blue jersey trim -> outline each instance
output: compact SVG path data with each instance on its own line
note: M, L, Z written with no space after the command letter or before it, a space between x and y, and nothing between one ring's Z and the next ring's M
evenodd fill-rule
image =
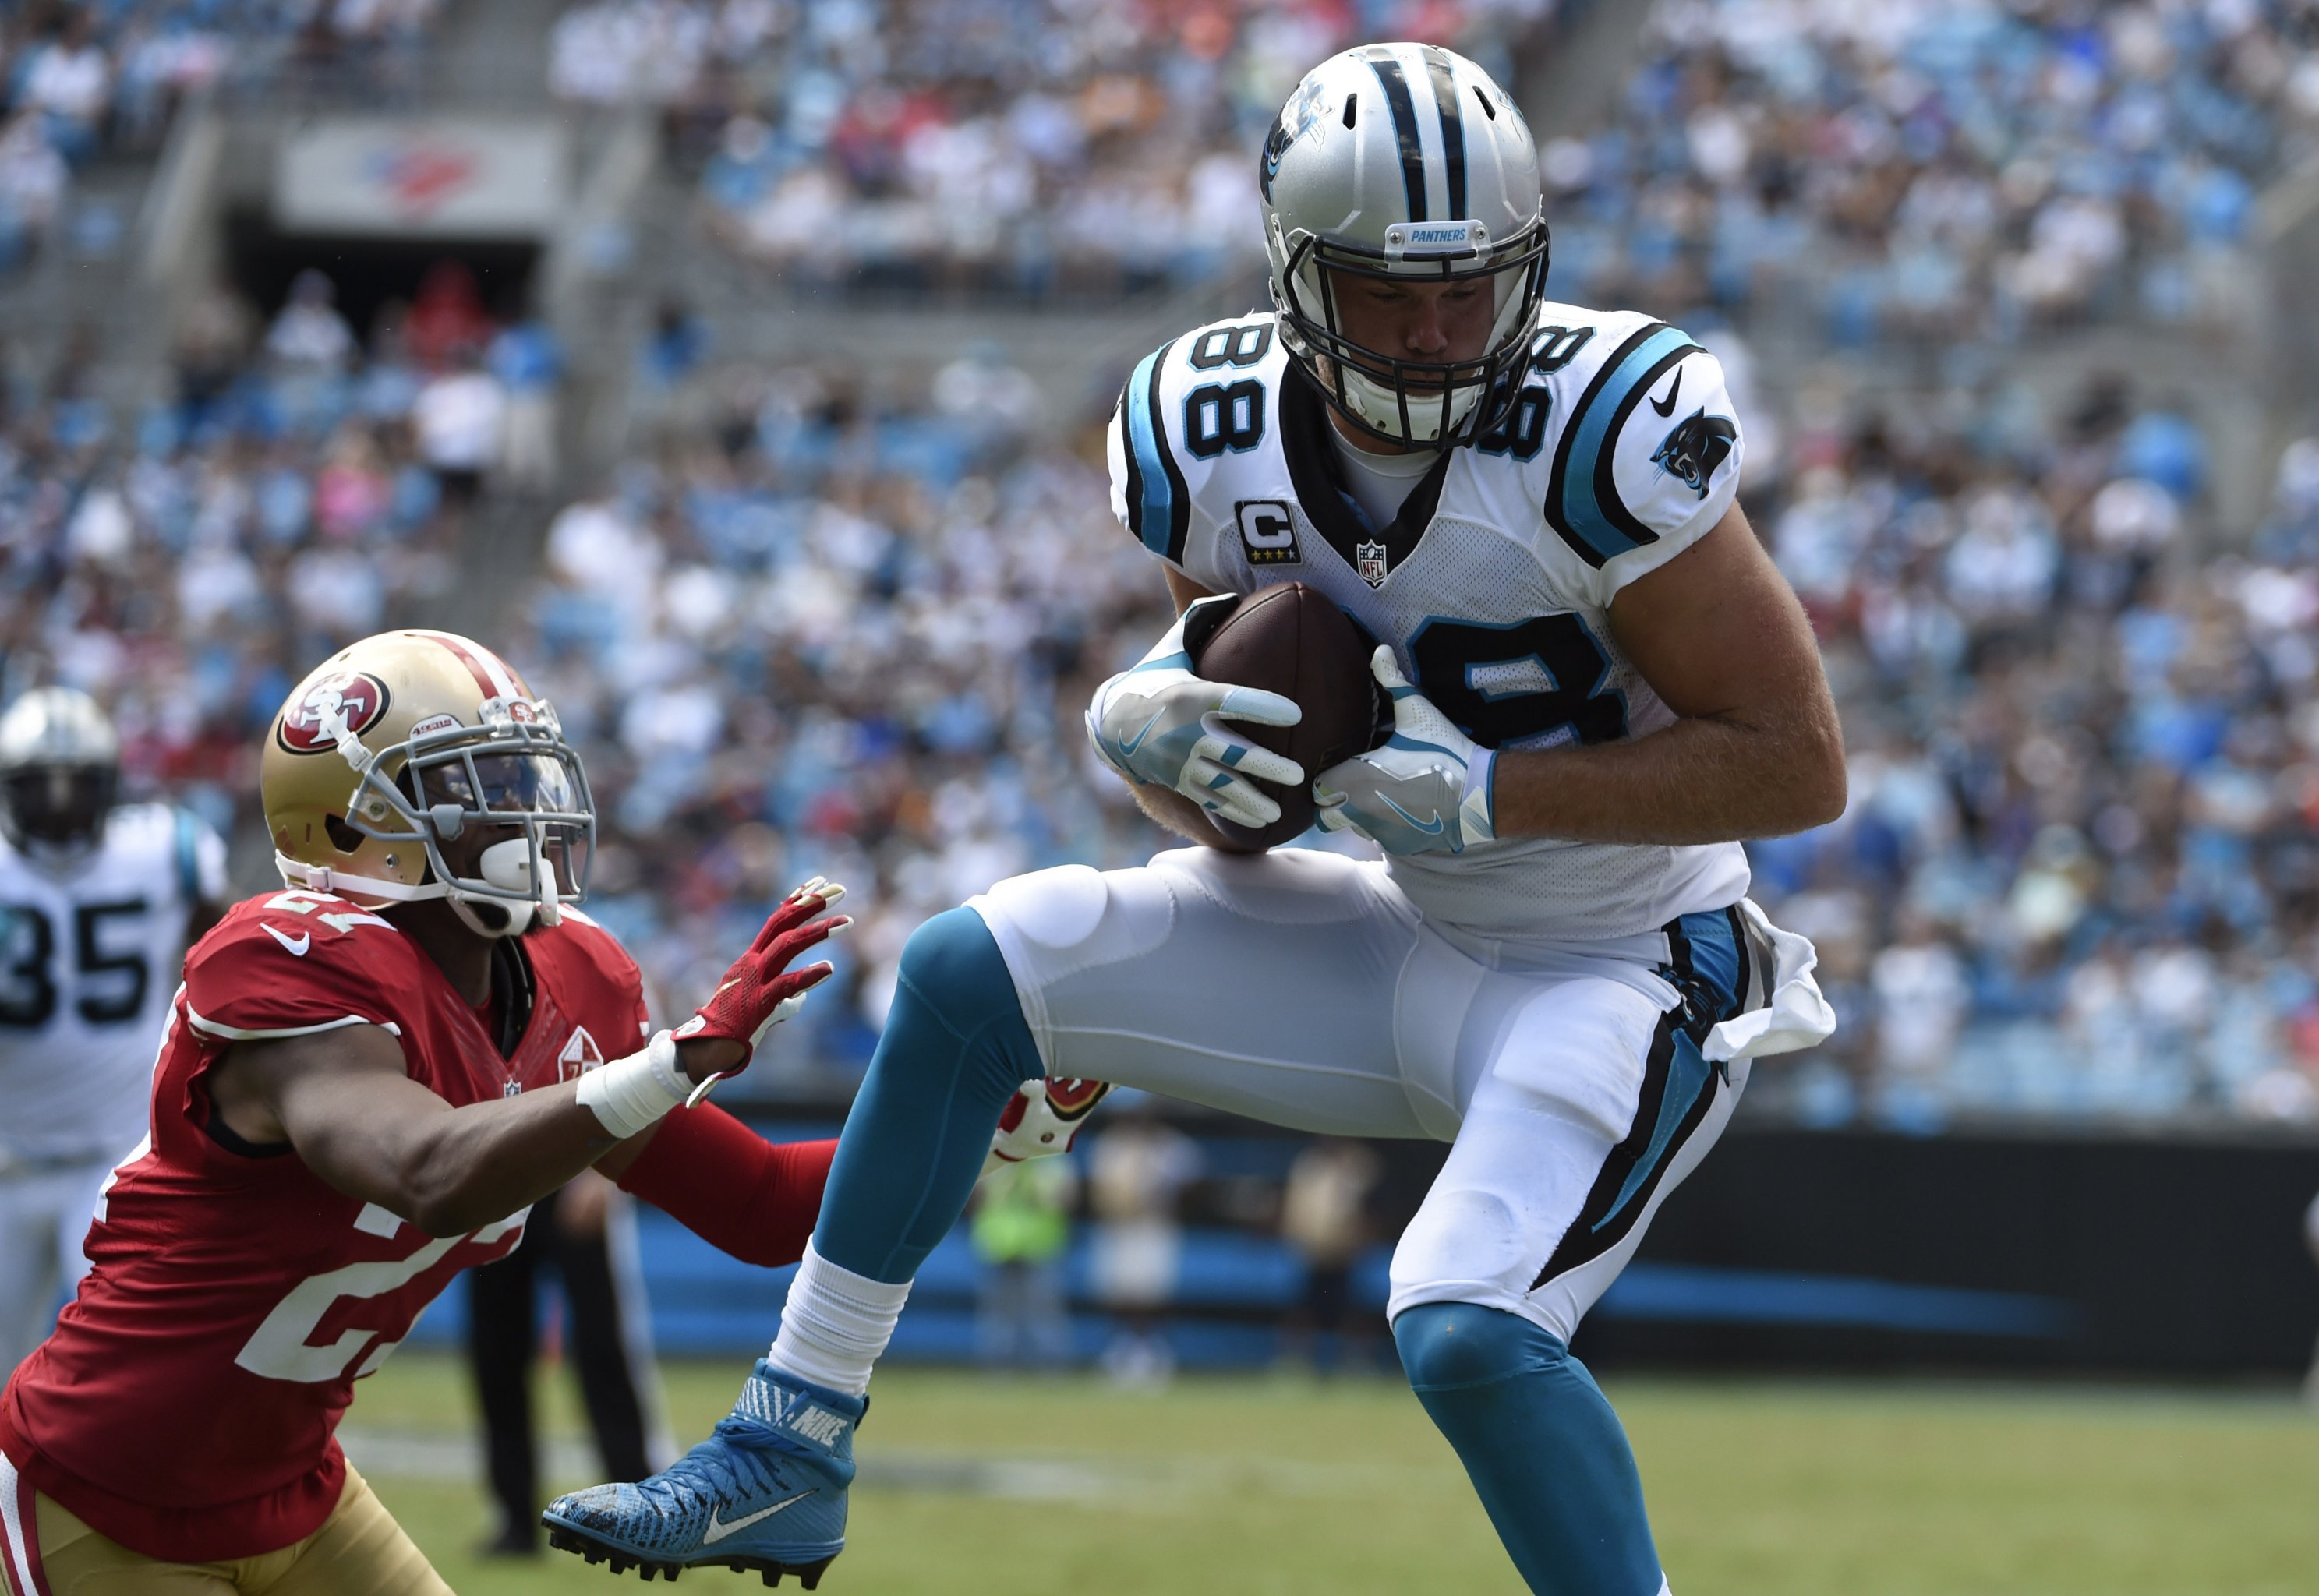
M201 897L199 872L197 821L187 810L173 807L175 859L182 901L186 906L198 903Z
M1624 419L1665 371L1700 348L1683 331L1654 323L1628 339L1606 362L1579 400L1556 451L1544 510L1550 526L1590 566L1599 569L1611 559L1656 540L1658 535L1629 510L1616 490L1612 444Z
M1189 494L1168 446L1157 401L1163 365L1176 341L1172 340L1140 363L1123 394L1129 466L1130 511L1132 528L1149 550L1180 564L1188 530Z

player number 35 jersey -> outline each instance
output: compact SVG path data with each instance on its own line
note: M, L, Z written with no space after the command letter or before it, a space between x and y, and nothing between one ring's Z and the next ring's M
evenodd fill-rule
M224 845L212 830L186 812L157 804L125 806L113 811L98 843L65 868L49 869L0 840L0 1167L15 1159L28 1162L110 1161L133 1144L145 1129L147 1092L195 905L225 897Z
M1495 430L1438 457L1387 526L1373 526L1350 495L1319 387L1287 356L1270 313L1204 326L1149 355L1130 376L1112 423L1108 443L1114 509L1129 532L1187 578L1215 592L1246 592L1295 580L1325 592L1395 653L1403 672L1478 744L1506 751L1605 743L1650 734L1674 718L1616 646L1608 620L1614 595L1699 541L1733 506L1745 445L1719 362L1685 333L1640 314L1551 303L1542 307L1513 405ZM1591 942L1651 933L1683 914L1726 906L1745 894L1749 872L1738 843L1671 848L1530 839L1390 861L1394 879L1431 924L1468 945Z

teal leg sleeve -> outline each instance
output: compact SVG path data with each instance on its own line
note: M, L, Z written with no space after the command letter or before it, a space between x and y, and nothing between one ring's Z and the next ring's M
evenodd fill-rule
M931 919L913 934L903 953L897 993L871 1065L844 1124L813 1239L819 1256L851 1272L891 1284L909 1280L961 1213L976 1183L998 1118L1016 1087L1044 1072L1002 955L979 915L961 906Z
M1430 1416L1457 1452L1512 1562L1539 1596L1657 1596L1664 1579L1645 1513L1638 1473L1620 1423L1584 1366L1552 1334L1517 1315L1466 1303L1434 1303L1406 1310L1393 1323L1394 1337L1410 1383Z

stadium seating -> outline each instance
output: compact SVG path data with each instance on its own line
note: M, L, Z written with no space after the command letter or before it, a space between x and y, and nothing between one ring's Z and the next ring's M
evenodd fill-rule
M2319 107L2308 12L2296 5L1943 6L1902 1L1806 7L1706 0L1658 8L1652 45L1613 119L1588 134L1549 142L1541 162L1555 204L1557 277L1581 302L1746 303L1782 300L1845 344L1896 335L1945 342L2094 320L2214 321L2241 293L2236 249L2251 222L2255 186L2310 148Z
M1758 894L1775 916L1817 936L1845 1029L1827 1050L1758 1071L1754 1112L1931 1128L1966 1114L2318 1116L2319 769L2319 442L2287 449L2261 537L2219 561L2213 419L2143 381L2034 387L1991 361L1879 390L1813 391L1755 349L1795 345L1782 304L1831 306L1802 341L2004 340L2032 329L2157 324L2213 309L2194 289L2245 275L2247 194L2306 147L2318 95L2296 8L2107 6L2092 24L1898 4L1780 13L1734 1L1665 7L1610 120L1548 147L1559 293L1659 309L1718 348L1748 397L1750 514L1819 627L1852 742L1853 806L1835 826L1754 847ZM988 347L891 371L735 353L677 313L632 351L618 446L552 502L544 571L507 601L497 633L584 741L605 819L594 901L676 1002L699 992L734 939L792 879L822 871L860 888L866 924L803 1041L735 1085L764 1093L827 1087L862 1057L903 940L917 921L1011 871L1068 860L1130 862L1160 840L1086 756L1078 716L1092 682L1141 650L1165 610L1156 571L1108 517L1096 414ZM385 316L362 347L325 312L263 337L250 308L217 295L182 323L176 401L137 408L100 398L78 344L40 369L12 355L0 429L0 552L11 687L48 669L115 702L138 780L182 791L224 825L251 810L253 734L304 665L378 623L434 616L478 525L446 507L412 424L433 361ZM1184 239L1185 175L1247 145L1280 72L1338 41L1301 9L1226 6L1163 34L1149 12L1073 7L1046 60L935 4L943 27L880 29L882 56L845 30L852 9L590 3L557 24L550 71L568 98L665 106L677 156L700 133L703 194L734 227L808 173L844 216L988 182L1016 194L1021 264L1064 271L1051 224L1106 184ZM1540 24L1537 7L1475 5L1385 16L1490 50ZM1127 62L1189 112L1104 124L1106 72ZM1028 280L937 240L910 272L1010 293ZM139 38L194 38L174 8L107 11L120 85ZM45 43L11 39L21 131L31 68Z
M717 236L740 254L780 268L784 283L1004 295L1087 297L1205 280L1261 252L1246 219L1255 194L1252 151L1288 89L1311 63L1363 37L1421 37L1453 44L1497 68L1557 10L1552 0L1398 0L1355 8L1239 0L1195 7L1044 5L1009 8L955 0L781 10L736 0L676 5L591 0L566 12L555 29L549 74L557 95L578 104L648 103L666 108L681 149L700 167L700 192Z
M158 149L179 104L215 91L266 97L277 104L324 94L338 104L374 102L408 94L415 86L418 54L443 0L380 0L371 4L310 6L257 0L122 0L108 5L12 5L0 12L0 279L24 260L57 221L71 171L107 150L139 154Z

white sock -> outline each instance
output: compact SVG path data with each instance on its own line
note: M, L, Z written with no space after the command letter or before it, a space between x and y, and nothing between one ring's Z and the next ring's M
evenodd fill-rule
M790 1288L778 1334L765 1357L781 1370L851 1396L865 1393L874 1363L888 1345L910 1289L910 1283L887 1284L850 1272L822 1258L808 1240L799 1268Z

